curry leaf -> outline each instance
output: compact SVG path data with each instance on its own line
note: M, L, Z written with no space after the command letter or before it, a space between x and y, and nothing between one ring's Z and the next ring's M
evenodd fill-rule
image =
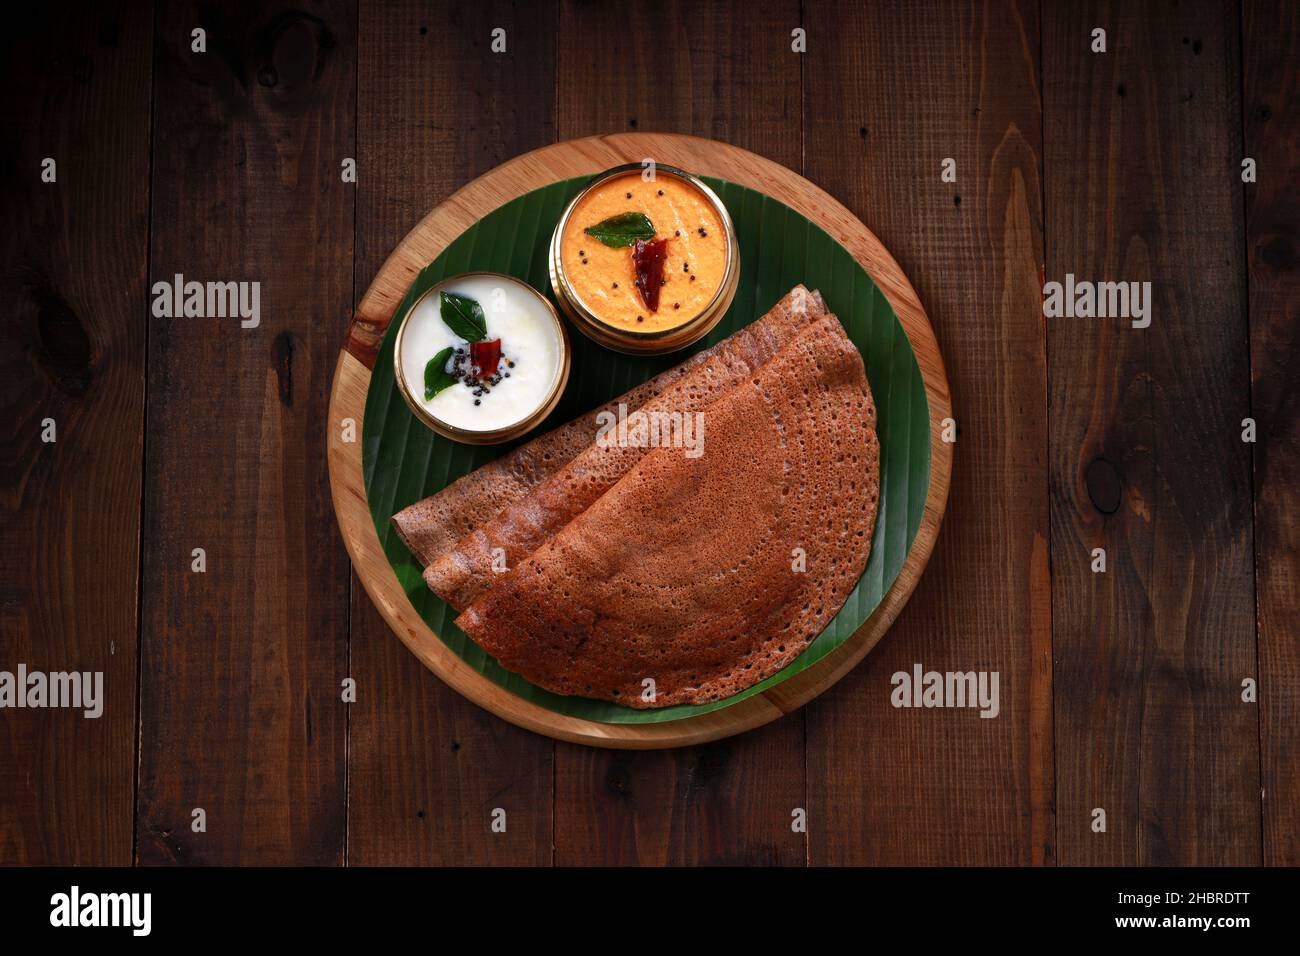
M486 339L486 319L482 308L476 300L456 293L440 292L440 311L443 321L455 334L469 342L476 342Z
M424 395L425 401L429 401L440 392L455 384L456 379L446 371L446 365L454 349L449 346L438 352L426 365L424 372Z
M635 241L652 239L655 235L655 228L650 220L645 214L638 212L625 212L613 216L585 229L584 232L609 247L618 248L632 245Z

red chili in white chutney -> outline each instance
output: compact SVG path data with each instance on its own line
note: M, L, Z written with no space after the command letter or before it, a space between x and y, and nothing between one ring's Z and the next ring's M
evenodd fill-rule
M479 378L486 378L496 373L501 357L501 340L499 338L490 340L470 343L470 352L472 363L479 369Z

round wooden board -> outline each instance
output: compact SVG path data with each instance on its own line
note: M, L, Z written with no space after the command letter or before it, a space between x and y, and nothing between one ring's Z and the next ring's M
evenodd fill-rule
M572 742L616 748L647 749L698 744L752 729L803 706L854 667L883 636L912 592L932 552L948 496L953 446L940 440L941 421L951 416L948 382L932 328L911 284L881 242L838 201L799 175L757 155L724 143L677 134L621 133L559 143L519 156L465 185L426 216L389 256L358 306L335 372L329 414L328 463L333 499L344 541L362 585L397 635L424 664L458 692L503 719L536 732ZM368 507L363 477L360 439L371 372L383 335L416 274L465 230L488 212L532 189L645 158L748 186L783 202L822 227L864 267L892 305L909 338L925 383L930 412L931 476L922 521L899 576L871 617L834 652L796 676L734 705L694 717L660 723L608 724L559 714L519 698L470 668L438 638L410 603L382 549ZM344 441L346 420L354 421L354 441Z

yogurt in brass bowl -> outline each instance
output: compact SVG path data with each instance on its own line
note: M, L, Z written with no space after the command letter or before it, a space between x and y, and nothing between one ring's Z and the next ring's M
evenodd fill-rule
M739 280L738 246L732 219L719 197L700 179L672 166L631 164L605 171L591 180L567 206L554 231L550 248L550 277L557 301L579 330L600 344L624 353L663 353L680 349L703 337L717 324L733 300Z
M403 317L395 339L394 360L397 386L410 409L424 424L445 437L471 444L490 444L510 440L535 428L557 405L569 377L570 347L564 325L549 300L526 283L506 275L479 272L444 279L421 295Z

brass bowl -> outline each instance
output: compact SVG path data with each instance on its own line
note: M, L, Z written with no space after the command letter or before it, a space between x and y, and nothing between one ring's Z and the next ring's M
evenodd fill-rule
M571 363L571 346L565 325L550 300L527 283L515 277L497 273L479 271L463 273L443 279L422 294L403 315L394 341L394 366L397 388L413 414L425 425L443 437L467 444L482 445L502 443L524 435L541 423L556 407L568 382ZM402 360L403 337L409 317L427 297L437 294L448 286L467 278L490 278L525 290L545 306L545 312L554 324L559 348L559 360L555 376L546 399L534 412L515 424L494 430L472 430L449 424L436 417L416 398L405 376Z
M696 315L680 325L667 329L644 332L621 328L605 322L583 303L569 282L562 258L562 239L568 220L579 203L595 188L608 180L643 170L641 163L631 163L609 169L592 178L567 205L554 230L549 249L549 271L552 288L561 309L584 335L603 346L625 354L662 354L682 349L707 335L718 323L734 300L740 277L739 249L734 224L725 205L713 190L699 178L676 167L655 164L655 176L665 175L682 180L701 193L709 202L722 224L726 239L726 264L723 278L712 300Z

